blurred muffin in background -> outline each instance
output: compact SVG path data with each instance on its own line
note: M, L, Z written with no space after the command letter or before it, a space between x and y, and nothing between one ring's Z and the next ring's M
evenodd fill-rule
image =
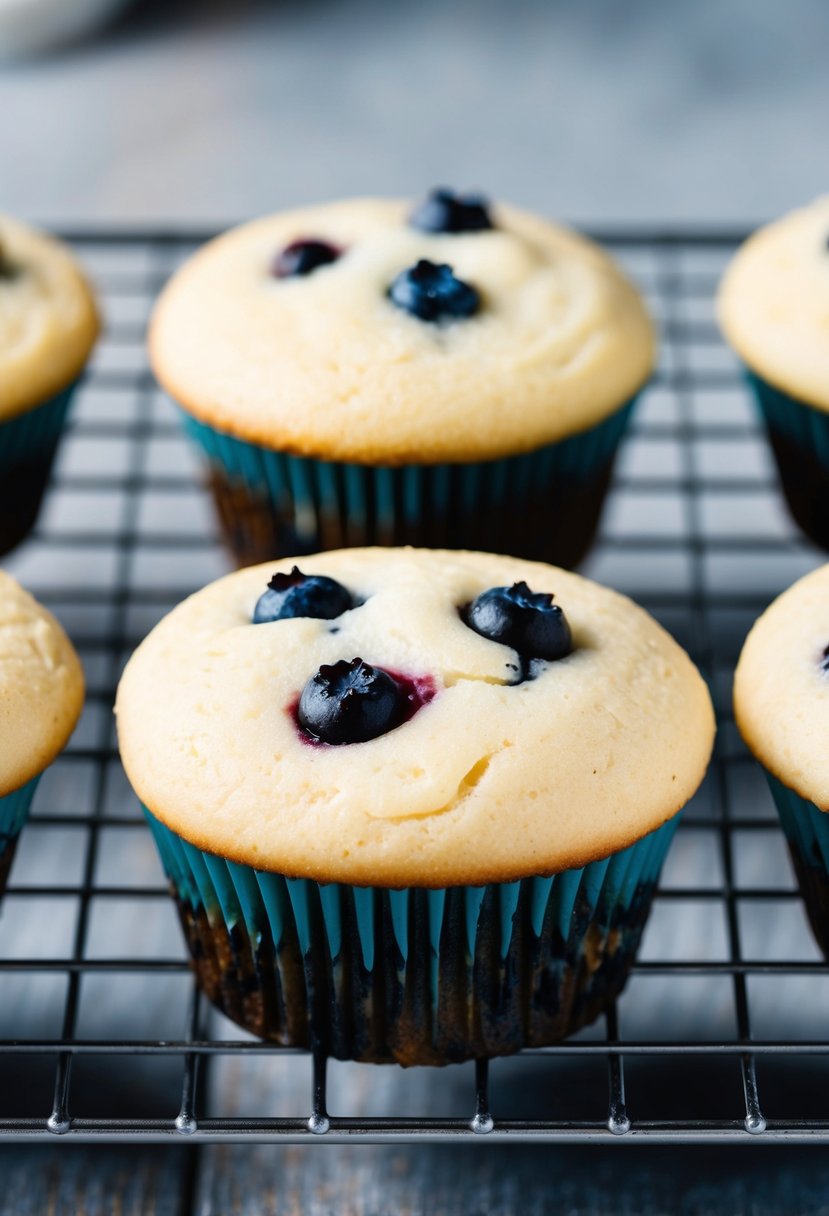
M6 573L0 570L0 896L5 887L19 836L25 822L40 777L65 746L78 721L84 702L84 679L79 659L59 623Z
M150 330L150 356L159 380L182 409L186 429L204 451L224 533L240 565L283 554L352 545L399 544L496 549L570 566L577 563L593 540L618 447L636 395L651 373L655 355L654 331L640 296L611 259L592 242L540 218L480 198L436 190L423 203L369 199L329 204L272 216L241 227L208 244L175 275L158 302Z
M126 8L130 0L21 0L0 0L0 60L33 56L81 38L93 32Z
M26 536L36 519L76 385L97 339L100 326L91 288L70 251L58 241L9 218L0 215L0 555L7 552Z
M811 540L829 550L829 195L759 230L740 248L722 280L719 296L719 319L726 338L742 359L767 428L783 490L794 519Z
M825 743L829 734L829 564L801 579L774 601L754 625L745 642L735 674L734 701L736 721L744 741L765 770L778 809L809 918L819 945L829 958L829 760Z

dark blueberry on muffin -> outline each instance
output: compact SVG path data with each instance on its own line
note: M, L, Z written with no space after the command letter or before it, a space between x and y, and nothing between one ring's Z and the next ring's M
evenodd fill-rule
M273 261L271 269L274 276L281 279L308 275L318 268L335 262L341 255L341 250L328 242L316 239L303 239L291 243L280 252Z
M269 582L268 589L259 599L254 610L253 623L258 624L299 617L323 619L335 619L353 606L352 596L346 588L336 581L326 576L305 574L295 565L289 574L277 573Z
M444 188L439 188L432 191L412 214L409 221L412 227L428 233L463 233L489 230L494 227L489 213L487 201L480 195L461 195Z
M473 286L457 278L448 264L435 264L422 258L416 265L401 272L391 285L389 296L396 306L423 320L433 322L445 319L464 318L474 315L480 307L480 295Z
M829 673L829 645L827 645L822 654L820 665L822 672Z
M299 702L297 714L300 726L313 738L323 743L337 745L369 741L391 730L401 722L405 708L403 691L390 674L355 657L351 662L341 660L332 665L323 665L304 687Z
M468 626L485 638L509 646L525 659L557 660L565 657L572 651L572 638L569 625L562 609L553 603L553 596L548 593L533 593L525 582L521 581L509 587L494 587L480 594L465 611L464 618Z

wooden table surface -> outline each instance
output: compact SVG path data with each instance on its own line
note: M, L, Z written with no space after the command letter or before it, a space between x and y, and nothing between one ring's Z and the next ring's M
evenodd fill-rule
M9 1216L318 1216L550 1216L552 1212L576 1216L705 1216L720 1212L740 1216L825 1216L829 1209L829 1160L806 1149L731 1150L615 1149L604 1150L483 1147L386 1150L374 1148L248 1148L217 1146L194 1151L178 1148L147 1150L7 1148L0 1150L1 1211Z

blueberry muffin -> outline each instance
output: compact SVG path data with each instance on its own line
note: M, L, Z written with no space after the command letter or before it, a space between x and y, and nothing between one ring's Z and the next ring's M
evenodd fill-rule
M743 361L769 435L785 496L795 521L814 542L829 550L829 339L829 195L759 230L738 252L724 278L719 295L719 315L724 334Z
M583 555L595 532L615 453L635 397L653 369L654 335L643 302L619 269L596 245L560 227L507 206L437 190L423 203L362 199L278 214L238 228L206 246L176 274L159 301L150 330L150 356L158 379L182 408L186 428L206 454L220 519L239 564L345 545L406 543L450 547L494 547L571 566Z
M62 750L75 727L83 707L84 683L80 662L59 623L6 573L0 570L0 895L4 889L19 835L24 824L40 776Z
M737 724L745 742L765 770L777 806L807 910L818 943L829 958L829 765L825 746L829 724L829 564L804 577L779 597L756 622L744 645L735 676L734 702Z
M144 641L126 668L116 699L120 750L128 777L143 804L173 890L199 981L211 1000L245 1028L272 1041L320 1048L340 1058L434 1064L502 1054L560 1039L595 1017L621 989L633 958L679 812L703 778L712 745L713 715L706 686L685 653L644 611L613 591L544 564L468 552L352 549L239 571L202 590L175 609Z
M0 214L0 554L7 552L29 532L36 518L76 384L92 350L99 328L95 305L89 285L69 251L57 241Z

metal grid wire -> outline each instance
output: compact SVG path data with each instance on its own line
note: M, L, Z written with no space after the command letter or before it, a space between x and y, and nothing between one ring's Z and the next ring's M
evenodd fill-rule
M195 461L147 367L142 343L150 304L170 272L208 234L68 233L98 281L109 326L79 400L39 530L6 564L67 624L88 669L89 705L70 749L44 779L11 876L0 925L0 1139L316 1142L437 1140L567 1142L828 1142L829 970L812 942L768 794L735 734L729 708L730 673L747 628L767 601L822 558L799 537L781 505L768 454L732 358L717 336L713 312L715 282L741 233L626 232L595 234L631 269L661 325L662 359L624 450L600 539L585 572L637 597L689 648L712 682L721 722L715 762L705 785L684 816L629 987L603 1020L566 1043L505 1060L440 1070L331 1064L243 1037L196 993L163 877L117 760L110 708L122 663L147 630L183 596L227 569Z

